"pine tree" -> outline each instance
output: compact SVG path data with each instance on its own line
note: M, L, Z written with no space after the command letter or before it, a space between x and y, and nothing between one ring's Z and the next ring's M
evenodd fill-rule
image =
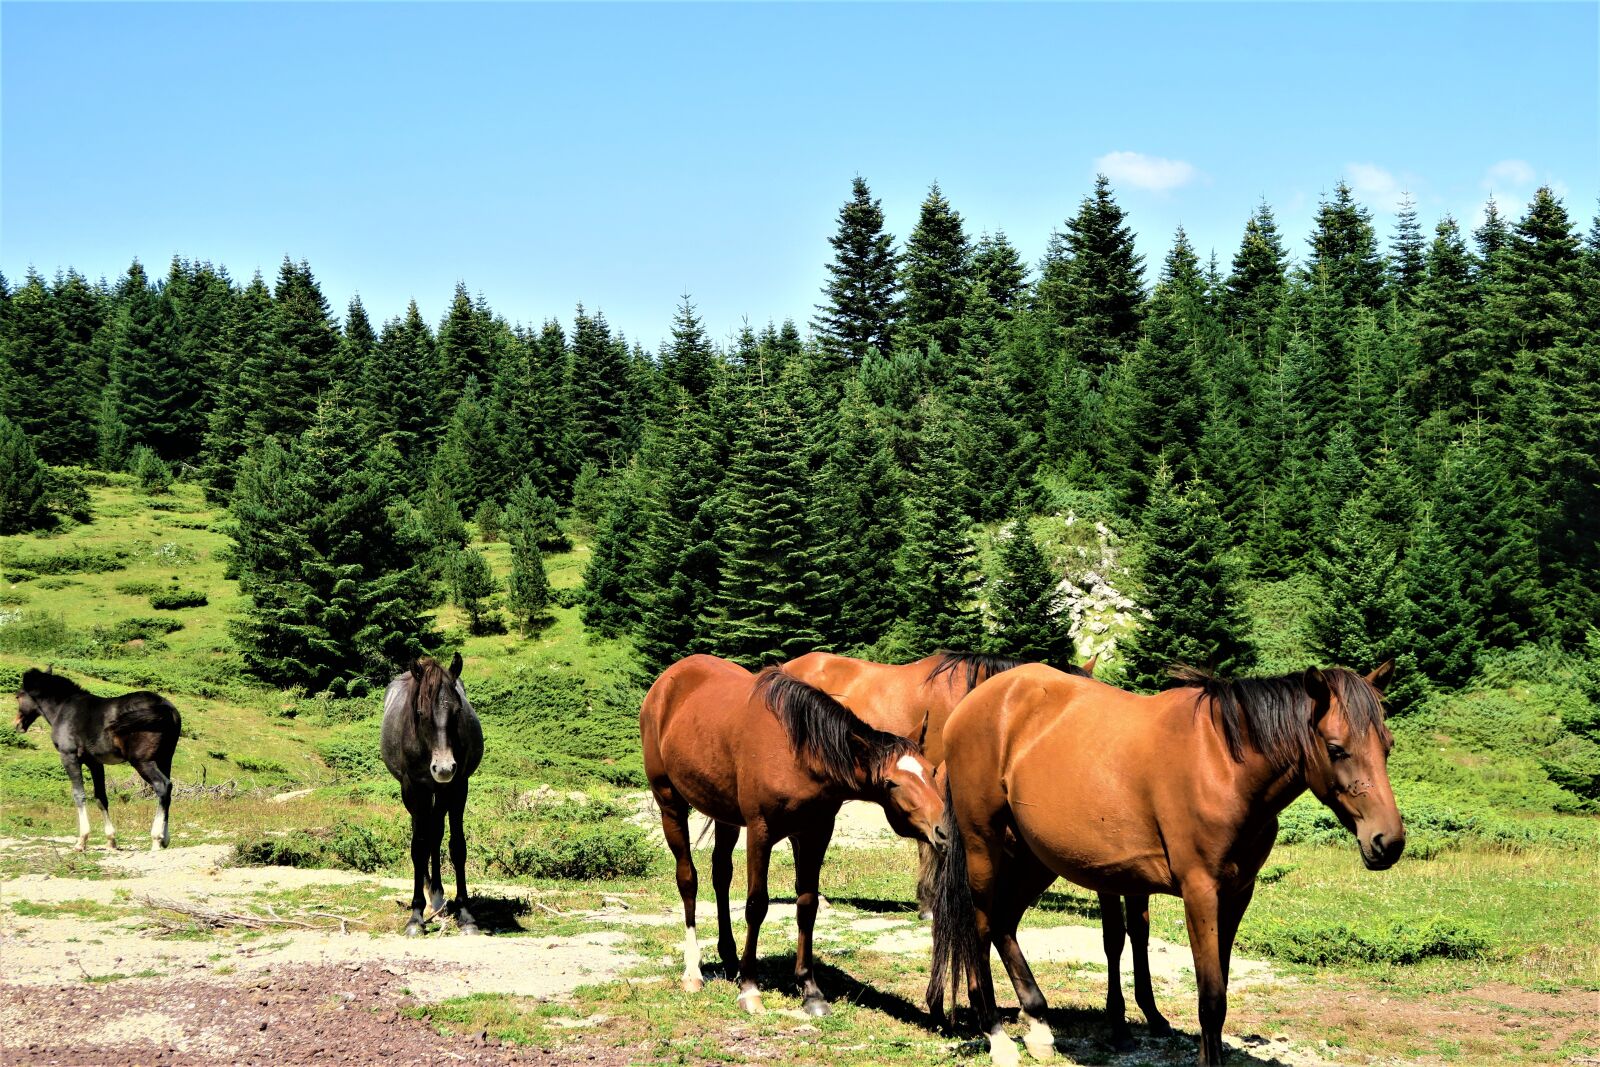
M935 181L921 207L919 219L908 240L900 266L901 301L897 336L901 344L924 351L933 343L945 354L955 354L960 343L961 327L972 270L972 250L964 232L962 221Z
M112 300L103 286L91 286L81 273L69 269L65 276L57 276L51 295L61 329L63 379L55 384L60 388L72 387L73 407L60 409L57 427L74 424L69 447L56 462L89 463L95 462L97 437L81 432L81 426L94 424L109 381L109 348L111 331L106 327L113 314Z
M970 518L961 508L962 482L956 463L955 438L947 412L936 406L925 412L915 479L907 504L907 519L899 563L899 582L904 609L894 637L902 653L916 656L927 655L940 648L975 652L983 642L977 601L981 577L977 570L976 550L969 534Z
M386 321L376 342L368 349L361 373L361 410L366 419L365 435L371 440L388 439L416 471L424 467L441 427L435 416L436 355L432 332L412 299L403 317Z
M5 334L0 352L0 413L17 425L47 462L70 463L74 451L73 436L78 430L69 419L60 419L60 412L76 409L76 378L62 362L65 340L59 311L43 278L31 268L22 286L9 296Z
M449 579L452 601L469 615L469 633L480 634L491 632L498 626L492 622L490 600L497 587L487 560L481 551L468 546L455 552L449 568Z
M358 411L357 417L363 428L370 428L376 420L374 415L365 408L370 399L365 389L366 371L374 359L378 338L359 296L352 297L348 306L343 330L340 339L340 366L350 377L340 383Z
M584 626L602 636L617 637L629 631L637 624L642 612L639 547L647 529L648 513L641 504L649 492L643 472L635 461L608 476L603 495L603 507L593 542L593 553L584 571L581 616Z
M1390 268L1391 282L1397 296L1405 303L1410 303L1425 274L1425 243L1417 215L1415 200L1406 193L1396 214L1396 230L1391 246Z
M183 365L178 348L178 327L171 300L149 282L141 265L135 260L121 286L119 296L121 305L113 334L111 380L121 420L127 426L131 443L148 445L165 459L184 459L193 455L198 445L194 414L198 406L200 384Z
M434 459L433 476L448 486L452 495L464 512L471 513L484 501L500 492L504 480L499 466L500 452L488 410L481 397L477 379L468 378Z
M873 199L865 180L858 176L852 182L852 196L839 211L838 231L829 241L836 255L827 267L829 278L813 325L823 350L831 356L834 366L859 364L870 350L888 353L896 310L896 258L892 237L883 230L884 217L879 201Z
M1451 689L1463 685L1471 676L1477 651L1477 617L1464 593L1461 560L1429 509L1423 509L1410 533L1409 543L1399 579L1403 592L1397 614L1395 640L1399 687L1386 695L1400 707L1424 691L1423 681Z
M1259 360L1264 357L1269 330L1286 295L1287 257L1271 208L1263 201L1248 220L1240 247L1233 260L1222 303L1224 316L1231 331L1243 340Z
M271 294L259 273L236 296L230 310L223 347L228 355L220 364L213 384L213 399L202 449L202 477L213 499L225 500L232 488L238 463L253 442L249 430L272 345L273 304ZM102 417L102 464L126 454L126 428L112 398ZM116 442L120 427L121 443Z
M229 344L236 294L226 271L209 263L173 259L163 295L170 302L173 315L172 344L175 368L173 375L175 388L183 399L173 417L175 438L181 443L167 453L186 462L201 455L208 426L209 414L215 401L214 383L225 366L235 362Z
M241 387L249 401L246 418L247 435L254 441L266 436L292 437L307 427L318 406L318 398L334 380L346 377L335 373L340 364L338 332L326 299L305 261L297 264L285 258L274 290L270 340L255 360L243 364Z
M714 617L707 630L720 654L751 667L788 659L815 649L823 642L817 627L822 601L822 578L816 566L817 538L808 501L811 488L804 427L795 403L801 368L790 368L790 372L770 385L755 387L734 412L735 429L725 491L727 535Z
M696 401L702 401L711 389L716 373L716 356L688 294L684 294L674 320L671 340L662 353L662 369L665 379Z
M1169 667L1183 663L1226 675L1241 673L1254 661L1246 636L1247 624L1224 550L1226 536L1214 502L1204 489L1193 482L1182 492L1174 485L1170 470L1158 469L1140 519L1144 552L1136 572L1148 617L1132 640L1127 659L1127 676L1134 686L1152 691L1166 686Z
M464 282L457 281L451 304L439 329L436 348L437 370L435 378L437 414L447 418L457 405L469 380L476 378L481 382L490 380L492 372L492 345L486 316L470 297Z
M1378 250L1371 212L1356 202L1348 184L1342 180L1337 184L1332 200L1321 200L1316 218L1316 227L1311 239L1312 257L1307 266L1308 274L1315 275L1319 267L1325 269L1327 279L1343 308L1366 307L1375 309L1381 306L1384 298L1383 260Z
M1312 618L1312 632L1329 662L1361 669L1393 656L1399 637L1397 633L1405 588L1397 571L1398 554L1394 547L1395 533L1380 524L1377 501L1366 490L1343 503L1327 549L1316 558L1323 595Z
M1472 343L1471 330L1478 295L1471 258L1455 220L1447 216L1436 226L1435 237L1427 252L1421 283L1417 289L1415 331L1420 348L1419 357L1424 376L1420 387L1430 410L1441 412L1448 425L1458 425L1466 421L1477 402L1478 381L1483 371L1481 354Z
M4 415L0 415L0 535L19 533L45 527L50 523L49 502L50 482L48 470L40 460L23 430Z
M996 654L1063 667L1075 664L1075 649L1057 575L1029 529L1026 511L1019 511L1001 533L1000 579L991 585L988 608L994 624L988 638L989 648Z
M425 617L429 598L418 564L423 547L387 507L387 490L372 473L359 450L350 413L332 396L314 410L310 427L285 447L272 438L253 451L244 460L232 499L234 553L241 591L250 603L233 630L249 671L270 684L342 691L348 679L382 680L396 665L431 647L435 638Z
M581 305L577 311L567 384L571 439L575 457L579 462L594 461L603 468L618 464L630 451L627 446L628 392L631 370L625 351L619 351L602 313L587 315Z
M972 257L972 275L974 283L983 283L1002 321L1008 321L1021 311L1028 284L1028 271L1019 253L1001 230L992 235L985 233L978 241Z
M545 508L549 501L543 497L530 479L524 478L511 493L504 515L504 528L511 551L511 570L507 584L508 607L522 632L528 634L534 632L554 597L545 567L542 548L547 538Z
M1134 346L1141 325L1143 304L1142 257L1135 252L1134 236L1104 174L1097 176L1094 193L1084 198L1076 215L1066 221L1064 231L1052 234L1037 292L1040 308L1071 354L1081 363L1093 369L1115 363Z

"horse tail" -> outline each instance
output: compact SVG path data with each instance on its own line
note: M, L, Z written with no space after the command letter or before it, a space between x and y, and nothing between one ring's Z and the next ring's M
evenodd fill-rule
M948 778L945 784L944 829L947 843L946 850L936 869L933 909L933 952L930 978L924 999L934 1020L944 1021L944 990L947 977L950 984L952 1017L964 979L985 963L986 946L980 943L977 931L976 911L968 877L966 847L956 816Z

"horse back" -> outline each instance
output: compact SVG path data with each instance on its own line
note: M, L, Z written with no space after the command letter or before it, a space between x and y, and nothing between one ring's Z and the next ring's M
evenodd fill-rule
M181 717L174 705L157 693L140 691L102 700L98 710L107 749L104 759L133 763L171 757L181 732Z
M959 697L951 687L940 682L925 684L938 658L933 657L902 665L889 665L823 652L813 652L790 661L782 666L785 672L828 694L875 729L914 739L921 735L924 718L942 720Z

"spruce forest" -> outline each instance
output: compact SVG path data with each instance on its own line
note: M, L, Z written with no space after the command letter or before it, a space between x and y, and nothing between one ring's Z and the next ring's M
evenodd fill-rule
M415 304L378 323L357 299L337 315L307 263L286 259L275 278L234 279L221 264L178 258L159 276L136 262L117 280L92 282L75 270L0 284L0 534L94 520L83 485L98 471L130 471L146 489L188 480L229 509L230 568L250 602L231 629L249 672L270 685L357 696L409 655L442 642L432 612L448 597L481 633L503 626L537 634L553 602L579 607L587 632L630 641L642 677L689 653L712 652L754 666L822 648L896 662L948 647L1071 663L1097 654L1102 678L1158 689L1176 661L1229 673L1292 668L1285 647L1364 670L1397 658L1396 708L1467 683L1490 654L1534 644L1600 656L1600 219L1585 230L1548 187L1517 211L1492 205L1477 228L1403 209L1388 234L1342 182L1321 202L1311 234L1283 234L1265 202L1245 221L1236 251L1205 257L1178 230L1160 264L1142 262L1129 218L1102 177L1030 266L1003 233L974 233L935 184L911 234L886 233L881 205L858 177L824 247L829 279L813 309L716 341L686 295L660 351L649 352L581 305L568 323L512 324L460 283L442 323L426 322ZM553 592L542 559L575 539L592 546L581 589ZM469 536L469 520L483 538L510 542L512 574L497 580Z

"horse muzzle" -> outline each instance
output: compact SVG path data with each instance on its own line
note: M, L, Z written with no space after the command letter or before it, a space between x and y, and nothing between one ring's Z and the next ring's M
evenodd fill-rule
M1360 843L1363 862L1368 870L1378 871L1389 869L1396 863L1403 853L1405 844L1404 831L1391 837L1380 833L1374 834L1368 841Z
M429 767L431 775L435 782L441 784L447 784L451 782L456 772L455 764L445 766L434 764Z
M945 827L942 822L934 827L928 838L930 845L941 855L945 854L949 845L949 840Z

